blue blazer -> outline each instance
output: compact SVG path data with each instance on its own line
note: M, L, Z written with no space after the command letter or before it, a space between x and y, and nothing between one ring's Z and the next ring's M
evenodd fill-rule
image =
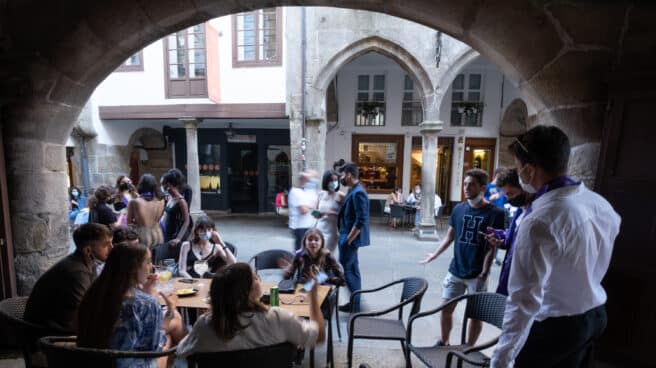
M360 230L359 235L355 238L351 244L358 247L370 245L369 220L369 200L366 192L360 183L352 187L338 213L338 225L340 230L340 234L344 235L348 235L354 226Z

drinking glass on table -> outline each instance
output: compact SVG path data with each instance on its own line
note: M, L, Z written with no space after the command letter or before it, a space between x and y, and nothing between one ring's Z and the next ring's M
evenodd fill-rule
M159 291L167 295L173 292L173 284L171 280L172 273L168 267L164 266L155 266L155 272L158 277L158 282L156 288Z
M199 260L194 262L194 271L202 278L205 273L209 270L209 266L207 260Z

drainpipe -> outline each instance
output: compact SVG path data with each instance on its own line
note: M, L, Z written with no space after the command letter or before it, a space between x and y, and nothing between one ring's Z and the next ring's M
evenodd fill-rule
M81 135L80 156L80 162L81 166L83 183L85 190L85 194L89 195L88 194L90 189L90 175L89 171L88 158L86 146L86 137L82 136Z
M306 7L302 7L301 20L301 38L301 54L302 65L301 76L302 80L301 89L302 96L301 105L302 131L301 151L302 155L302 168L304 172L307 168L307 163L305 155L307 145L306 136L307 133L306 129L306 50L307 46L306 37Z

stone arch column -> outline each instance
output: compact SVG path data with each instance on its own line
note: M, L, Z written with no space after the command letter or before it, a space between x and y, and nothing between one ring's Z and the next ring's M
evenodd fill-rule
M308 129L308 139L314 143L313 150L306 153L308 163L316 164L316 167L310 167L320 171L324 169L327 131L326 104L326 92L331 82L343 66L360 56L370 52L377 52L392 59L402 67L413 79L418 87L424 110L424 117L432 116L437 120L438 112L434 107L434 101L433 85L427 72L418 60L403 47L387 39L377 36L371 36L357 41L345 47L334 55L320 70L313 79L312 83L307 89L307 112L306 125ZM292 137L296 136L293 131Z
M514 167L514 161L512 156L506 148L513 142L514 138L526 132L528 128L528 109L526 104L522 99L518 98L510 103L506 108L500 123L499 138L499 167Z

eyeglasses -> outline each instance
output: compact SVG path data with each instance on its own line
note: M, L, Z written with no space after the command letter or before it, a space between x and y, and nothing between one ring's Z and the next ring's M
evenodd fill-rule
M515 142L528 154L529 152L525 145L518 139L520 138L515 137Z

